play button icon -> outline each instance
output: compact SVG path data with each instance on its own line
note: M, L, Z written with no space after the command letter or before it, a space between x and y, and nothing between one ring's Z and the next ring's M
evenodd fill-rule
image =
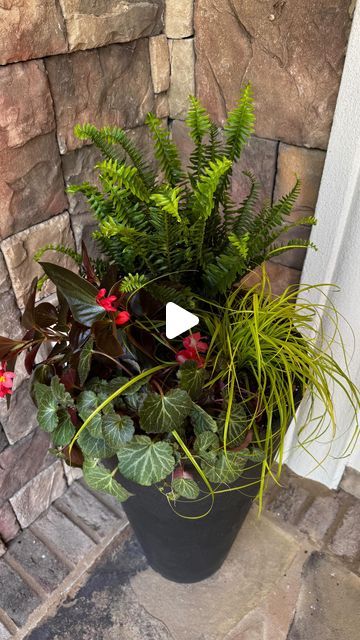
M166 336L168 339L172 339L191 329L199 323L199 318L195 315L174 303L166 303Z

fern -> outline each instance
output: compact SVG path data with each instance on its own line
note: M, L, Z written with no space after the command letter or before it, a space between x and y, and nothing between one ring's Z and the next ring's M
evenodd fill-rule
M148 188L152 187L155 181L155 177L149 167L144 161L141 154L123 129L116 127L105 127L98 129L91 124L75 125L74 133L80 140L91 140L100 150L106 159L123 162L124 158L116 150L114 145L119 145L131 160L133 165L137 168L138 174Z
M153 114L149 113L147 117L146 122L150 130L154 143L155 151L155 155L159 163L161 169L164 173L166 179L171 186L176 186L176 184L184 178L184 174L182 173L181 162L176 145L170 140L170 132L162 126L160 119L156 118Z
M237 107L229 113L224 129L226 142L225 151L228 158L234 161L240 158L241 152L254 130L254 124L255 120L253 108L253 101L251 88L248 84L244 89L240 97Z
M150 196L150 199L154 201L156 205L164 211L172 216L179 222L182 222L179 213L179 201L181 197L181 190L179 187L173 188L166 186L163 189L162 193L155 193Z
M186 120L194 147L187 174L183 171L176 146L171 139L169 132L153 114L148 115L147 122L154 144L155 155L159 163L159 176L155 178L139 151L121 128L111 127L96 128L91 125L83 125L75 130L79 136L91 140L101 151L105 159L98 165L100 188L86 182L78 186L69 186L68 193L81 193L86 197L99 225L95 235L101 249L117 267L123 293L131 293L143 286L162 303L173 301L184 304L192 292L203 294L204 290L221 301L230 288L249 270L266 259L294 247L314 246L311 242L301 240L281 241L281 235L301 224L314 224L314 219L310 216L293 223L289 217L301 187L298 179L290 193L275 203L258 204L259 187L254 175L245 171L250 183L249 194L242 203L234 202L231 196L231 178L234 167L254 127L253 103L250 87L246 86L235 109L228 114L223 139L204 108L196 98L190 96L190 109ZM166 278L160 283L151 282L160 276Z
M35 253L33 257L34 261L39 262L43 256L45 252L50 251L54 251L62 254L72 258L78 265L82 265L82 256L74 250L72 248L62 245L51 244L47 244L42 247Z
M119 288L121 292L126 293L131 293L135 292L141 288L147 283L147 279L145 275L137 273L133 274L130 273L122 279L121 284Z

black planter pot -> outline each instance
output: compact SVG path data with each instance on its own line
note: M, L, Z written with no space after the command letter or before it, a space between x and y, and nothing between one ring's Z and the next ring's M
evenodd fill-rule
M191 583L201 581L215 573L222 565L230 549L258 491L261 468L261 464L245 471L244 475L233 486L244 485L256 480L256 484L241 491L231 491L216 496L212 509L205 517L198 517L206 513L211 505L211 497L199 501L181 500L175 504L176 514L172 509L165 498L156 487L142 487L119 476L119 481L134 495L123 504L124 510L150 564L153 569L169 580L182 583Z

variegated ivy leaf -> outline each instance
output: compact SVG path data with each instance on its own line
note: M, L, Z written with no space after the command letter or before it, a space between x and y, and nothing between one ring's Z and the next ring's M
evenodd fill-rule
M51 439L54 446L64 446L69 444L75 434L75 428L68 413L65 409L60 409L58 412L58 425L52 433Z
M81 385L84 384L90 371L91 362L93 350L94 342L94 338L90 337L86 342L81 351L79 359L78 370L79 377Z
M37 413L37 417L40 427L45 431L50 433L54 431L58 425L59 420L57 414L58 404L54 395L50 387L38 382L34 384L34 390L35 398L38 410Z
M84 461L83 468L84 478L89 487L95 490L106 493L117 498L121 502L122 502L132 495L118 482L114 478L111 473L104 466L92 461Z
M123 446L117 453L120 471L126 478L145 486L149 486L158 482L166 478L173 470L175 465L172 446L164 441L154 442L147 436L135 436L131 442Z
M230 420L229 420L227 436L227 446L230 448L234 448L242 444L246 436L248 429L249 419L244 408L239 403L234 403L231 408ZM220 414L218 420L218 426L221 439L223 440L226 418L226 410L224 409Z
M220 450L217 454L215 462L213 458L208 459L206 453L200 460L200 464L208 480L213 483L225 483L227 484L235 482L242 474L248 459L247 450L235 452Z
M90 458L102 459L111 457L115 453L115 449L109 446L102 437L97 438L92 436L86 427L81 433L77 439L77 443L80 447L85 457Z
M202 453L214 450L218 450L220 446L219 438L214 432L206 431L199 434L196 439L194 445L194 451L201 455Z
M205 379L205 371L203 368L199 368L195 361L188 360L183 364L181 366L178 373L179 380L179 384L180 388L188 392L188 393L193 400L196 400L201 394L203 387Z
M198 498L200 491L199 487L195 480L188 478L182 478L178 477L180 478L176 478L172 481L171 488L175 495L183 497L190 499L194 499Z
M97 396L94 392L89 390L86 390L79 394L76 403L76 407L79 415L82 420L85 421L99 405L99 400ZM102 437L102 430L101 426L102 422L102 418L101 414L97 414L90 422L84 431L88 431L94 438Z
M109 413L103 417L102 424L102 431L105 442L116 451L123 445L131 441L135 431L133 420L129 416L123 415L119 415L115 413Z
M148 433L164 433L179 429L190 412L192 403L190 397L186 391L178 389L171 391L165 395L153 393L149 394L145 399L139 412L141 428Z
M200 406L193 402L190 414L190 419L193 425L194 429L195 435L198 435L206 431L216 432L218 427L216 422L214 418L209 414Z
M73 406L74 402L70 394L66 390L64 385L59 380L58 376L53 376L51 380L51 391L53 395L55 400L60 406L64 408Z

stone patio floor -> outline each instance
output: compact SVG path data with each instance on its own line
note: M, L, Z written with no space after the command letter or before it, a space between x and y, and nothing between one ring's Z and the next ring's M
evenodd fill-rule
M100 501L78 482L34 525L11 544L0 564L0 640L11 638L33 640L310 640L358 640L360 625L360 500L343 490L331 492L316 484L287 473L282 488L274 486L268 497L265 511L259 519L254 505L222 569L208 580L193 585L181 585L169 582L150 569L118 505L105 498Z

